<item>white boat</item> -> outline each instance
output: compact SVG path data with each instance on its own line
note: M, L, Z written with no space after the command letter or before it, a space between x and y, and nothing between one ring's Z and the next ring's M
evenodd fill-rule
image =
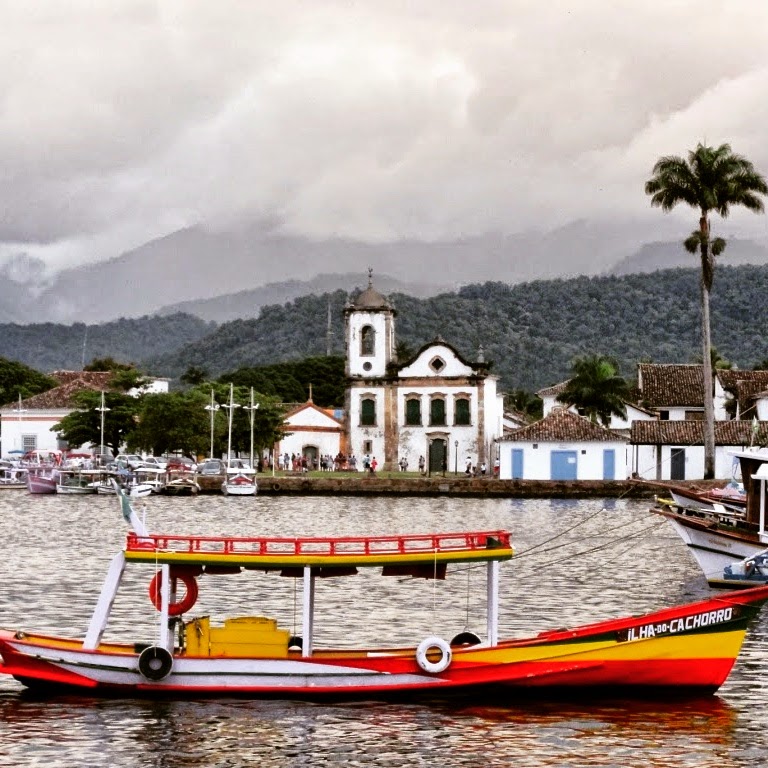
M732 454L739 459L742 478L746 493L746 504L743 512L714 502L712 509L689 504L687 500L676 501L657 498L657 506L653 511L665 517L689 549L711 586L715 587L734 586L729 580L724 578L725 568L734 566L762 552L768 544L768 494L765 489L768 478L768 451L748 450ZM742 583L735 586L750 586Z
M61 468L58 473L56 488L56 493L63 495L77 495L96 494L101 480L101 471L77 468Z
M5 489L27 489L27 479L28 471L26 467L22 467L9 461L0 460L0 488Z
M141 467L134 472L133 477L127 486L130 497L142 497L150 495L154 493L161 493L166 483L166 471L162 468L158 466L156 467Z
M234 394L233 385L230 383L230 394L229 403L222 406L228 410L228 437L227 460L225 466L225 478L221 487L222 492L226 495L251 496L257 493L256 472L252 465L253 449L253 416L258 407L253 400L253 388L251 388L251 405L245 408L250 411L251 419L251 464L241 459L232 457L232 423L233 411L241 405L234 403Z
M232 459L227 463L225 479L221 487L223 495L231 495L246 496L255 495L257 491L256 470L252 468L248 462L240 459Z

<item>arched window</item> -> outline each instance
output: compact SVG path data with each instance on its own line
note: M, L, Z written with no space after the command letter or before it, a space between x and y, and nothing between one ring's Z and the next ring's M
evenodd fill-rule
M375 329L371 325L366 325L361 330L361 341L360 352L361 356L373 356L375 353Z
M405 417L405 424L411 426L422 426L421 398L417 396L411 396L406 400Z
M360 416L360 422L361 426L376 426L376 404L375 399L371 397L361 399Z
M430 426L444 426L446 423L446 415L445 402L442 397L432 397L430 404Z
M456 397L454 405L455 409L454 420L455 425L470 425L471 421L470 402L469 397Z

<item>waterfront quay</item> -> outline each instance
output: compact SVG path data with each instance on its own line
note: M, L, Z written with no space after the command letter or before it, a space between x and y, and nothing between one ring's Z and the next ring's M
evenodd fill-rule
M341 495L442 496L532 498L654 498L654 489L628 480L599 481L501 480L491 477L468 477L449 473L424 476L407 473L384 472L373 475L366 473L275 473L265 472L257 475L258 491L259 495L282 494L313 495ZM220 478L197 477L202 492L220 493Z

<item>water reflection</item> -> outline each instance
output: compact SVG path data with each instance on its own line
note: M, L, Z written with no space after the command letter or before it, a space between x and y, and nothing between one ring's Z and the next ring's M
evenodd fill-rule
M0 678L0 749L5 765L88 766L264 766L345 765L558 766L565 765L742 766L762 757L768 747L767 611L758 619L735 670L719 696L683 701L513 702L491 697L483 702L324 704L288 701L208 700L120 700L65 697L37 699L11 679ZM644 502L617 500L611 508L598 501L529 500L244 498L241 503L207 496L199 499L152 499L147 507L151 528L158 531L276 535L381 533L509 527L519 554L505 569L501 630L503 635L526 635L548 628L643 611L708 595L704 579L674 534L648 513ZM111 556L123 541L125 530L114 500L48 498L0 494L0 535L5 544L0 564L0 625L82 636ZM325 579L318 589L319 642L337 644L387 641L412 643L432 632L437 620L457 629L485 627L483 575L468 568L435 585L365 575L345 580ZM257 584L235 578L201 589L201 611L221 613L224 602L248 613L254 600L286 628L295 620L293 579L263 578ZM117 602L114 637L153 635L157 616L145 594L150 570L128 578L133 594Z

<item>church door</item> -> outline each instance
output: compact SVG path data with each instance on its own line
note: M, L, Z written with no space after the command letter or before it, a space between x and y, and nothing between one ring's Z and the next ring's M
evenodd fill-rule
M445 471L447 467L447 448L445 439L433 439L429 445L429 469L430 473L440 473Z

